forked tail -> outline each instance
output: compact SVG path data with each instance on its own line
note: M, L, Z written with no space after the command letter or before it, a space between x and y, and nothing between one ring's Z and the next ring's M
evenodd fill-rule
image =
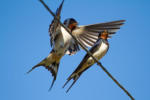
M59 67L59 62L61 58L62 57L56 57L55 53L51 52L49 56L43 60L38 64L32 67L32 69L30 69L27 73L27 74L34 70L36 68L42 66L46 68L46 69L52 73L53 79L52 83L49 89L50 90L51 90L53 86L57 76L57 74Z

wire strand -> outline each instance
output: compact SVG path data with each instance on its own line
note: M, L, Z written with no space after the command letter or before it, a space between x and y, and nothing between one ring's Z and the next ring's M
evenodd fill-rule
M102 69L116 84L131 98L131 100L135 100L129 92L115 79L107 70L101 63L102 62L100 62L93 56L91 52L87 51L89 50L83 46L72 34L66 27L65 25L61 23L61 22L57 17L56 15L55 17L55 15L50 9L44 2L43 0L39 0L44 6L52 16L56 18L57 21L58 19L58 21L63 28L65 28L65 29L72 37L87 53L87 54L93 58L94 60Z

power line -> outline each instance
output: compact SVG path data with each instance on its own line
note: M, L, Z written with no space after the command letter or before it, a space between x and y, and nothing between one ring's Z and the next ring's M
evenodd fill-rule
M93 56L91 52L87 51L89 50L83 46L72 34L65 25L61 23L61 21L56 17L58 16L55 16L55 15L45 3L43 0L39 0L44 6L52 16L56 18L57 22L58 21L62 27L66 29L66 30L78 44L86 51L88 55L92 57L94 60L102 69L116 84L131 98L131 100L135 100L129 92L115 79L108 71L101 63L102 62L100 62Z

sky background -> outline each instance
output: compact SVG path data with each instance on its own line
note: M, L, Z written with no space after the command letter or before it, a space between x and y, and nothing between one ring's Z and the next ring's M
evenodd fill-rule
M1 65L0 76L0 100L130 100L130 98L107 76L97 64L93 66L85 72L83 74L72 88L66 95L65 91L68 88L62 89L62 87L68 77L74 70L78 65L86 53L86 52L82 50L72 57L67 55L62 58L60 65L57 79L52 91L48 92L48 90L52 80L52 76L45 68L41 67L38 68L29 74L25 74L28 70L47 56L51 50L49 39L48 31L49 25L53 18L40 2L37 0L0 0L0 61ZM102 22L120 20L125 19L126 21L124 26L109 40L110 46L109 50L107 54L101 61L105 67L133 96L137 100L150 100L150 38L150 24L150 15L149 11L150 9L150 0L65 0L62 15L61 21L63 21L67 18L74 17L79 23L79 25L84 25L98 23ZM54 12L61 2L61 0L44 0L49 7L50 7Z

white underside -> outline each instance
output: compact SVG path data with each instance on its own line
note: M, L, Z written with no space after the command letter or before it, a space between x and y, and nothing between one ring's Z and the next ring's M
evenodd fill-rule
M108 49L108 45L102 42L102 43L99 47L99 49L92 55L96 58L98 59L96 60L100 60L106 53ZM79 69L77 73L79 73L86 69L87 68L95 63L95 61L91 58L93 57L89 57L87 61L84 63L80 69L80 71Z
M108 49L108 45L102 42L101 47L100 45L99 50L97 50L94 54L94 55L97 59L101 59L106 53Z
M62 26L59 34L58 32L59 36L58 38L55 42L54 50L57 52L59 53L57 54L64 55L65 52L68 48L70 44L70 42L72 38L70 34L69 34Z
M99 60L105 55L108 49L108 45L102 42L101 46L99 46L99 49L92 55L95 57ZM88 60L90 63L90 61L94 62L94 61L91 56Z
M61 26L61 31L63 36L64 42L64 44L68 42L72 39L71 35L62 27Z

